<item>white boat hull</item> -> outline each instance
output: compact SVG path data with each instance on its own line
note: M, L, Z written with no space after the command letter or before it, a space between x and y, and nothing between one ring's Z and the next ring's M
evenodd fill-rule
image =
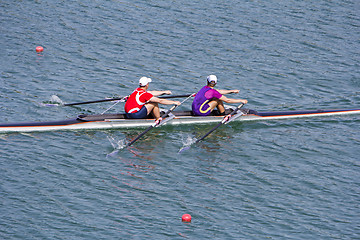
M154 119L127 119L121 118L117 119L116 116L122 116L122 114L110 114L111 118L106 118L107 115L93 115L98 117L105 116L99 120L86 120L86 117L61 121L51 122L12 123L8 124L0 124L0 133L15 132L33 132L48 131L71 130L85 130L112 129L145 128L150 126L154 123ZM334 116L341 115L358 114L360 113L360 109L345 109L343 110L313 110L297 111L275 112L262 112L251 114L252 113L245 114L234 120L238 122L245 121L272 120L310 117L319 116ZM191 125L200 124L219 123L223 118L223 116L212 116L202 117L188 115L184 116L178 116L162 125Z

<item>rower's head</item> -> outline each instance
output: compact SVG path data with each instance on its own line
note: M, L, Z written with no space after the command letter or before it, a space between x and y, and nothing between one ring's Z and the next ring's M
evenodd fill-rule
M209 75L207 78L207 85L211 87L214 87L217 83L217 77L214 75Z
M148 87L148 84L153 81L150 79L152 78L145 77L141 77L139 80L139 86L142 87Z

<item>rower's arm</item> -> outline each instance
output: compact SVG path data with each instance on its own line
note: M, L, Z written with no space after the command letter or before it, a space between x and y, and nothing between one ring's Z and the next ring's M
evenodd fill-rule
M240 90L234 89L232 90L217 90L220 94L224 95L225 94L235 93L239 93Z
M221 98L218 99L221 100L227 103L242 103L246 104L248 101L245 99L234 99L228 98L223 95Z
M148 92L152 94L152 95L156 97L161 95L168 94L172 94L172 92L168 90L164 91L159 91L153 90L155 91L146 91Z
M149 101L149 102L153 102L162 104L169 105L173 104L180 105L180 102L178 101L174 101L160 98L154 97L152 97Z

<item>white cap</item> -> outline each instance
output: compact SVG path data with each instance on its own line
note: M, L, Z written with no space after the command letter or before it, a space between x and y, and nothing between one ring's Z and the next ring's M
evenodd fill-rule
M209 83L213 81L216 83L217 83L217 77L214 75L209 75L207 78L207 80Z
M139 85L142 86L146 86L148 83L152 82L151 78L145 77L141 77L139 81Z

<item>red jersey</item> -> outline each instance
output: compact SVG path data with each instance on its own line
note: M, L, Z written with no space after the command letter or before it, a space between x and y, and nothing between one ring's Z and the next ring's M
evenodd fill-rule
M139 111L142 108L144 104L148 102L153 96L152 94L147 92L144 89L138 88L130 95L125 104L125 112L128 113L135 113Z

